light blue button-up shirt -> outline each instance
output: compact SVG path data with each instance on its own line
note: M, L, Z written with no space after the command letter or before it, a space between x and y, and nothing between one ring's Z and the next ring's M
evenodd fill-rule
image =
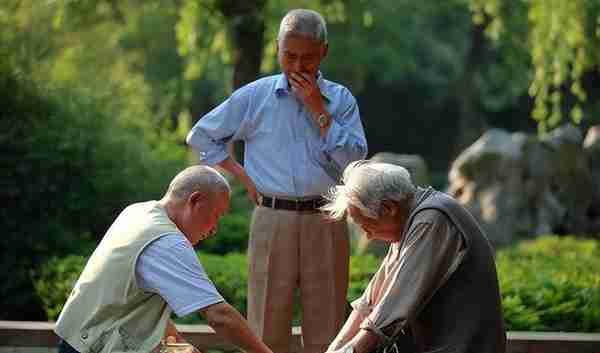
M356 100L346 87L324 79L320 73L317 82L325 101L327 110L333 118L332 123L325 138L320 136L318 127L308 110L290 89L285 74L279 74L257 80L235 91L228 99L201 118L189 132L186 141L199 155L202 164L216 165L228 157L226 142L240 140L245 141L244 168L261 194L294 197L316 196L327 192L339 179L344 168L352 161L366 158L367 144Z

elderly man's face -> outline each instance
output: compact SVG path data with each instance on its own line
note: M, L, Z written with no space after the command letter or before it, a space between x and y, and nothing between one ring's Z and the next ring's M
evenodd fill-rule
M189 202L190 211L188 214L187 220L191 226L192 233L190 241L194 246L198 242L207 238L214 234L217 230L219 220L229 209L229 192L221 192L221 193L202 198L194 202Z
M278 40L278 58L282 71L289 77L290 73L306 74L314 77L317 73L321 62L327 52L327 45L309 38L297 35L287 35Z
M395 242L400 240L403 226L403 218L398 216L399 209L396 204L391 203L384 211L382 215L376 220L363 215L359 208L349 205L348 212L353 221L359 225L363 230L367 238L371 240L376 239L388 242Z

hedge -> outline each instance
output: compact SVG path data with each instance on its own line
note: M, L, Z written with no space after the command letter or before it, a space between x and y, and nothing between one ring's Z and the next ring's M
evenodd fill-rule
M570 237L546 236L532 241L524 241L512 247L499 251L497 255L497 265L503 303L503 310L508 330L537 331L600 332L600 241ZM246 313L246 257L242 254L229 254L222 256L211 254L199 254L200 260L211 278L226 300L242 312ZM56 258L49 262L39 274L36 284L37 293L44 303L48 316L52 319L56 318L72 284L85 263L85 257L70 256L62 259ZM353 300L361 294L373 273L377 270L380 260L372 256L351 256L350 279L348 299ZM199 322L198 318L190 316L181 321L188 323ZM299 315L296 310L296 322Z
M0 198L5 206L0 209L0 222L3 226L0 248L6 249L0 258L0 268L5 269L0 276L0 320L38 320L44 318L44 311L38 299L32 296L31 269L37 269L52 256L69 253L86 254L106 230L118 212L129 203L160 197L174 173L185 166L186 148L172 143L163 143L170 135L152 138L146 130L120 120L125 113L116 108L123 99L116 91L101 99L89 93L35 82L6 63L5 58L0 55L0 94L2 101L0 112L0 162L3 172L0 176ZM145 121L147 115L132 118Z

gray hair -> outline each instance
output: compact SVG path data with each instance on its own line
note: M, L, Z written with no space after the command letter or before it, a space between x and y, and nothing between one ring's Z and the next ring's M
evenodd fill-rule
M363 160L350 163L343 172L342 184L332 188L326 197L329 202L320 209L330 214L331 218L338 219L342 218L350 205L358 208L364 216L377 220L381 214L381 203L385 200L392 200L401 203L405 203L413 199L417 189L411 181L410 173L403 167L392 164Z
M165 197L178 201L186 200L195 191L205 192L209 194L214 195L224 192L230 192L231 190L228 181L216 170L208 166L197 165L186 168L175 176L171 182L166 193Z
M288 12L284 17L281 22L279 30L278 39L279 40L290 34L296 34L309 37L322 43L327 43L327 32L326 23L322 15L315 11L306 9L295 9Z

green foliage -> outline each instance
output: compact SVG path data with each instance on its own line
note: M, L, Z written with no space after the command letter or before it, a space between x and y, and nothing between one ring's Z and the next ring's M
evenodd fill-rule
M498 253L497 262L505 319L509 330L552 331L572 331L597 332L600 328L600 242L569 237L546 236L533 241L524 242L513 248L503 250Z
M529 93L535 97L535 106L532 115L537 122L541 133L560 125L564 110L570 109L570 119L576 123L580 123L584 114L582 105L587 101L588 93L583 84L583 74L595 69L600 61L600 3L596 0L552 1L542 0L526 1L484 0L468 0L476 23L487 24L488 33L493 40L509 42L511 46L520 48L526 42L525 50L530 58L534 68Z
M499 251L497 255L497 265L503 303L503 310L508 330L531 331L566 331L597 332L600 328L600 241L569 237L545 236L533 241L523 242L514 247ZM209 276L226 300L241 312L246 314L247 263L245 255L236 253L227 254L223 256L200 253L199 258ZM52 259L40 270L36 284L37 295L42 299L49 317L56 318L86 260L82 256L70 256L60 259ZM360 296L379 266L379 259L369 256L352 256L350 262L350 279L348 300L352 301ZM196 316L179 319L180 323L200 323ZM296 320L299 313L296 309Z
M382 260L372 255L363 255L361 256L351 256L350 260L349 281L348 295L347 295L349 302L359 298L366 288L371 278L377 270L381 261Z
M36 274L34 282L35 292L40 299L44 306L44 309L49 320L56 320L61 312L62 308L85 265L87 260L86 257L77 255L70 255L63 258L54 257L45 263Z
M200 253L199 257L201 262L212 281L226 300L230 304L237 308L240 312L245 313L247 312L246 294L247 290L247 260L245 255L237 253L227 254L222 256L209 254L204 254Z
M245 252L247 248L247 243L252 207L244 188L239 182L232 181L232 191L229 211L219 222L218 232L215 236L200 243L198 247L203 254L207 253L223 255L232 252Z
M143 129L118 120L120 112L107 97L94 97L77 91L36 84L3 61L0 65L0 94L3 108L0 114L0 136L2 168L10 173L2 175L0 196L10 207L3 208L0 214L6 232L0 241L1 247L7 250L0 261L0 267L12 270L3 272L0 290L0 305L3 318L39 317L35 310L40 308L32 294L29 272L52 254L81 253L89 249L94 239L102 235L119 210L132 202L159 197L174 173L184 165L185 150L175 145L168 147L170 158L157 159L157 152L164 142L156 141L154 149L143 141L148 138Z

